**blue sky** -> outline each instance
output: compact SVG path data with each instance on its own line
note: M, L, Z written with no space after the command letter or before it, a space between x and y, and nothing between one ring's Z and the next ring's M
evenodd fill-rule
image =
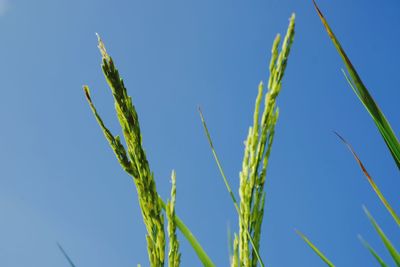
M239 1L108 1L0 0L0 68L1 78L0 119L2 127L0 134L0 266L69 266L55 245L60 242L78 266L148 266L145 234L133 181L121 170L88 108L81 88L84 83L89 85L98 110L113 133L119 133L111 96L101 72L95 32L100 34L119 68L139 113L145 148L161 194L165 199L169 195L171 169L177 172L177 212L197 236L217 266L228 266L227 225L236 230L236 214L211 155L196 108L201 105L222 162L233 188L237 188L244 141L251 121L258 82L266 79L271 44L277 32L285 32L290 14L296 11L297 25L295 41L279 100L280 116L268 173L266 206L261 253L268 266L324 266L293 230L301 229L339 266L376 266L373 259L357 240L357 234L361 234L390 261L361 208L365 204L397 245L400 243L397 227L375 196L351 155L331 131L337 130L352 143L378 184L396 210L400 210L398 199L399 177L398 171L372 121L347 84L340 70L343 65L323 29L310 1L269 0ZM400 127L398 112L398 65L400 54L397 50L400 5L398 1L321 1L320 5L356 67L397 132ZM185 240L181 238L182 266L201 266Z

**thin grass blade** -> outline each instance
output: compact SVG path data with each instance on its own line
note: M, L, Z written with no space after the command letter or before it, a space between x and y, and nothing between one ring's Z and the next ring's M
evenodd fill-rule
M240 209L237 201L230 186L227 178L221 164L218 156L215 149L209 132L203 115L200 106L198 109L203 127L206 135L216 163L229 193L236 210L239 216L240 216ZM255 245L250 233L247 230L247 234L254 251L259 262L262 267L266 267L265 266Z
M399 217L386 199L372 178L361 161L358 156L355 152L353 148L341 135L336 132L334 132L341 140L347 147L353 155L355 159L359 165L362 170L368 181L379 198L384 205L392 216L399 227L400 225L400 219Z
M331 267L335 267L335 265L319 250L304 234L297 230L296 231L296 232L311 248L327 265Z
M378 254L369 244L368 242L364 240L360 235L359 238L359 239L361 242L369 251L373 256L379 263L381 266L382 267L388 267L388 266Z
M66 252L63 248L58 242L57 245L59 249L70 265L72 267L76 267L76 266Z
M234 194L231 188L227 178L221 164L218 156L214 147L212 139L208 129L207 125L200 107L198 107L198 110L201 120L207 139L212 152L214 158L219 170L224 182L227 189L237 212L240 213L240 211L238 203Z
M395 262L398 267L400 267L400 255L399 253L388 238L375 220L370 213L366 208L367 207L363 207L364 211L375 229L380 237L385 246Z
M350 77L349 78L346 74L346 78L354 91L367 110L370 114L374 121L393 157L396 163L398 168L400 169L400 143L387 119L367 89L347 55L329 25L323 14L314 0L313 1L314 5L317 12L327 32L335 47L342 59L345 65Z

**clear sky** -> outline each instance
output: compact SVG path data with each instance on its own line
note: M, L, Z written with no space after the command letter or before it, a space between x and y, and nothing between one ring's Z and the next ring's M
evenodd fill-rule
M356 238L361 233L390 263L390 259L361 208L364 203L399 247L400 241L397 227L375 195L351 155L331 130L336 130L351 142L394 208L399 211L399 173L371 119L347 84L340 70L343 65L314 11L311 0L198 1L46 0L0 0L0 73L1 81L0 114L0 266L14 267L25 266L69 266L55 245L59 241L78 266L148 266L144 229L133 182L121 169L95 121L85 100L81 86L88 83L98 109L106 123L114 133L119 133L111 95L102 75L95 31L100 34L119 68L139 113L145 147L161 195L166 199L170 189L170 171L177 171L177 211L198 238L217 266L228 266L227 226L237 230L236 213L211 155L196 108L201 105L222 162L233 188L237 188L245 137L252 118L253 106L259 81L267 79L270 48L276 32L285 32L290 14L296 12L297 33L278 104L281 110L267 178L267 195L261 254L267 266L324 266L321 262L295 233L294 228L303 231L339 266L376 266L373 259ZM320 5L360 74L398 133L400 128L398 102L400 98L398 64L400 57L398 50L400 18L400 4L397 0L377 1L320 1ZM188 244L181 238L182 266L201 266Z

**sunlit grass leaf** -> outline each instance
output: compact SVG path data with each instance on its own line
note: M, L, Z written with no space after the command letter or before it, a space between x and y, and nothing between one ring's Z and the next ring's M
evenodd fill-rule
M392 216L399 227L400 225L400 219L399 217L386 199L368 172L351 145L339 134L336 132L334 132L343 142L347 147L353 155L366 177L367 177L368 181L379 198L384 205Z
M297 230L296 231L296 232L311 248L327 265L331 267L335 267L335 265L319 250L304 234Z
M396 249L388 238L375 220L366 208L367 207L363 207L364 210L366 214L376 231L380 237L385 246L395 262L398 267L400 266L400 255Z
M68 255L63 248L58 242L57 245L63 255L66 259L70 265L72 267L76 267L76 266Z
M369 251L373 256L379 263L382 267L386 267L388 266L377 253L369 244L370 243L366 242L359 234L359 239L361 242Z
M399 169L400 169L400 143L385 116L377 104L374 100L365 86L357 72L338 40L333 32L324 16L314 0L313 1L314 5L321 20L328 34L336 48L342 59L345 65L349 75L345 74L347 80L354 91L358 97L370 114L374 121L382 136L392 155Z

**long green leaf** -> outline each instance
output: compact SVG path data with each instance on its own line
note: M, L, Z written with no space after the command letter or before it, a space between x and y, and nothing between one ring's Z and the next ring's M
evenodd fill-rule
M324 16L315 1L313 0L314 5L319 16L328 34L341 57L345 65L350 77L349 78L346 74L346 78L349 82L352 88L358 97L370 114L374 121L381 134L395 161L400 170L400 143L385 116L379 107L370 94L344 50L333 32Z
M379 263L381 266L382 267L386 267L388 266L377 253L369 244L369 243L364 240L360 235L359 238L359 239L361 242L369 251L373 256Z
M304 234L297 230L296 231L296 232L311 248L327 265L331 267L335 267L335 265L319 250Z
M398 267L400 267L400 255L399 253L388 238L375 220L366 208L367 207L363 207L364 210L367 216L375 229L380 237L382 241L392 257Z
M202 262L203 266L208 267L215 267L215 265L204 250L201 245L196 238L189 229L179 217L175 214L175 222L177 227L185 237L188 241L196 253L201 262ZM159 196L159 200L160 204L165 211L166 209L166 205L164 201Z
M343 142L347 147L353 155L363 172L367 178L368 181L379 198L384 205L392 216L399 227L400 225L400 219L399 217L386 199L366 169L351 145L339 134L336 132L334 132Z

